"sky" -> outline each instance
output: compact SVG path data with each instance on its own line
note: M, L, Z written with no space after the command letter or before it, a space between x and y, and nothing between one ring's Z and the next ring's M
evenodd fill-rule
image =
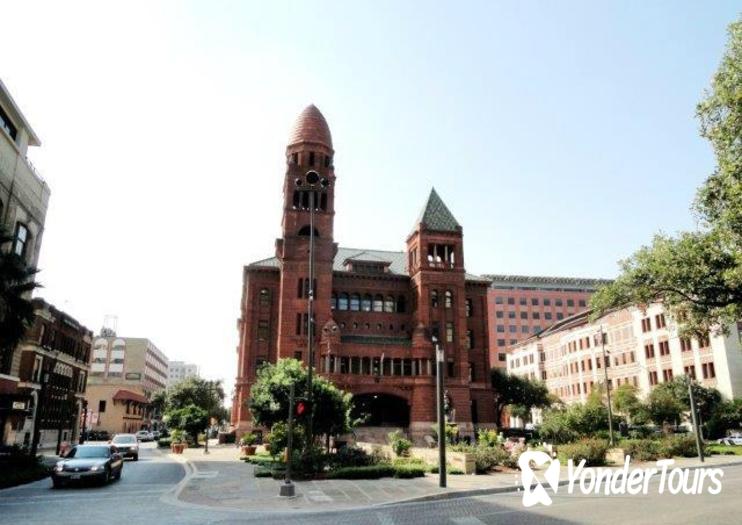
M614 278L618 263L660 231L671 233L696 226L689 208L696 189L714 168L711 147L699 136L694 111L719 62L726 42L726 26L740 15L739 2L574 2L388 2L224 2L39 2L1 1L4 46L0 47L0 75L43 143L28 154L52 189L40 262L41 295L98 333L106 315L116 316L118 335L150 338L169 358L197 363L206 378L222 378L230 389L236 372L242 265L273 255L280 228L285 145L294 119L307 104L316 103L327 119L334 137L336 180L335 240L342 246L400 250L433 185L465 230L465 263L469 272Z

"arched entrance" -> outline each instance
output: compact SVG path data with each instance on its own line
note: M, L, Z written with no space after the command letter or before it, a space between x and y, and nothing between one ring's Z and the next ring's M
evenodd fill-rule
M360 426L391 427L408 427L410 422L410 408L408 402L403 398L389 394L373 393L367 394L359 394L353 396L354 407L351 414L353 419L361 419Z

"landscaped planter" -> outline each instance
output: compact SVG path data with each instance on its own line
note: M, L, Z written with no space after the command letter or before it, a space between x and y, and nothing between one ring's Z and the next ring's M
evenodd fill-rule
M257 447L254 445L242 445L241 448L241 454L244 456L251 456L255 455Z
M171 451L176 454L182 454L186 446L184 443L172 443L171 446Z
M613 448L608 450L606 456L607 463L624 464L625 452L623 448Z

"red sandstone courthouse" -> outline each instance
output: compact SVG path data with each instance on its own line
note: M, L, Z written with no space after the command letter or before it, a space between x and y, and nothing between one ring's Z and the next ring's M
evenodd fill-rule
M465 272L462 228L433 189L406 240L406 253L338 247L333 238L336 181L331 134L326 120L315 106L309 106L301 113L290 136L286 152L282 237L276 240L275 256L244 267L241 308L238 374L233 409L233 423L241 433L252 428L246 401L258 367L263 363L290 357L307 360L307 310L310 201L314 201L315 276L314 341L315 368L343 389L353 392L357 413L366 415L368 427L405 427L416 440L429 433L435 418L435 357L431 336L436 335L445 349L445 382L453 407L453 418L464 435L472 433L475 427L494 425L493 399L489 383L488 280ZM309 190L304 177L313 170L328 182L326 188Z

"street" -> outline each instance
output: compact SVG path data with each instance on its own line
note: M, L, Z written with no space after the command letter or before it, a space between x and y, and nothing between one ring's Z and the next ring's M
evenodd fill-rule
M658 495L655 487L647 496L582 496L561 494L554 496L552 506L526 509L522 506L520 493L512 493L365 507L339 512L274 512L218 509L185 503L177 499L177 490L187 474L185 467L148 443L142 444L139 462L127 461L121 480L104 487L73 487L54 491L48 479L0 492L0 514L5 522L28 524L73 524L88 523L139 524L205 523L222 524L254 522L323 524L334 522L387 525L397 524L454 525L550 523L554 524L625 523L692 523L739 524L740 502L742 498L742 465L724 467L723 489L720 495L684 496Z

